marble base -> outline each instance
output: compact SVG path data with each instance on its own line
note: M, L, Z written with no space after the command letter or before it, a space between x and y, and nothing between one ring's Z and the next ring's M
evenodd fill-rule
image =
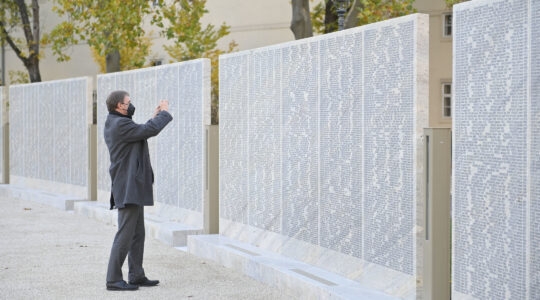
M280 288L287 288L295 293L295 297L307 299L368 299L372 300L399 299L377 290L372 289L357 282L308 264L229 238L222 235L190 235L188 239L188 252L197 256L215 261L227 267L240 271L253 278L267 284Z
M167 228L163 234L162 229L153 230L150 234L156 231L160 231L159 235L161 240L168 245L175 246L179 245L184 246L186 245L185 237L189 234L203 234L203 217L201 213L175 206L166 204L158 201L154 201L154 206L149 206L145 207L145 214L147 227L152 227ZM98 190L98 199L97 203L106 203L108 209L109 207L110 191L102 190ZM185 230L185 234L172 233Z
M67 211L73 211L75 203L82 201L86 201L87 200L77 196L63 194L59 194L37 189L31 189L14 185L0 185L0 195L19 199L27 200L49 205L56 208Z
M24 189L39 190L52 193L62 195L68 195L82 199L88 200L88 190L87 186L77 185L60 182L26 177L11 175L9 179L10 184L8 185Z
M202 234L203 229L180 223L171 221L161 216L150 213L145 209L145 227L147 236L156 239L169 246L176 247L184 247L187 243L187 236L193 234ZM117 227L117 209L111 210L110 211L108 203L96 201L84 201L75 204L75 213L87 216L108 224L111 224Z
M187 239L189 235L203 234L203 227L198 228L186 224L168 221L168 220L156 215L149 214L145 214L145 226L147 235L156 239L169 246L176 247L187 246Z
M78 214L83 215L114 226L118 226L117 215L117 210L109 210L109 203L95 201L91 201L73 196L53 193L46 191L11 185L0 185L0 196L5 197L9 197L37 202L68 211L73 211ZM203 228L170 221L168 219L149 213L145 214L145 226L147 236L157 239L167 245L174 247L183 247L187 245L187 236L194 234L203 234Z
M109 207L110 207L109 203L94 201L85 201L83 202L79 202L75 204L74 211L76 214L83 215L96 220L100 221L100 222L117 226L118 224L117 210L110 210Z

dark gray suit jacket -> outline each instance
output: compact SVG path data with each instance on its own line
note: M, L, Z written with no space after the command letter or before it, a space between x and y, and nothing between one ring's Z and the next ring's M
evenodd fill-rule
M110 112L105 123L104 132L104 138L109 150L111 164L109 170L112 184L111 189L111 207L124 208L126 204L135 204L141 206L151 206L154 204L153 199L153 186L154 176L150 160L147 139L156 135L172 120L172 116L166 111L161 111L153 118L148 121L144 124L137 124L130 117L114 112Z

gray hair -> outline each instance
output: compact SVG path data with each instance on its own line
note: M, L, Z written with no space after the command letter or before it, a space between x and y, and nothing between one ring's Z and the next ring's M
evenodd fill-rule
M118 103L123 103L124 98L130 94L125 91L122 90L119 90L111 92L106 101L107 108L109 112L115 111L117 107Z

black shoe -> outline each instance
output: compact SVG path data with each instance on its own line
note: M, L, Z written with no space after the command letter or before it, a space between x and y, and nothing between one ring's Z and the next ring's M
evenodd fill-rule
M130 290L136 290L139 288L138 285L135 285L129 284L122 280L122 281L115 282L109 283L106 284L107 290L115 290L119 291Z
M143 278L133 281L129 281L129 284L139 286L155 286L159 284L159 280L150 280L146 277L143 277Z

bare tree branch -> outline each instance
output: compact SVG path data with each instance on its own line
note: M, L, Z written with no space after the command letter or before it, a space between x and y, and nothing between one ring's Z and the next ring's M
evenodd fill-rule
M28 45L30 49L30 42L34 40L33 37L29 20L29 17L26 5L24 1L25 0L15 0L15 2L18 6L22 24L22 28Z
M33 38L31 47L33 54L34 52L37 57L39 55L40 47L40 30L39 21L40 17L38 0L32 0L32 6L33 28Z
M27 58L23 56L22 55L22 51L19 49L6 30L5 23L1 21L0 22L0 27L2 30L2 34L7 42L15 53L20 59L24 61Z

